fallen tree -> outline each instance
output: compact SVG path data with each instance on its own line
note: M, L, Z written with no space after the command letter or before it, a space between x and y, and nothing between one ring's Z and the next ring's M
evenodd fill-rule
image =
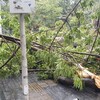
M90 81L87 81L87 83L90 83L92 81L92 84L93 82L93 86L95 81L95 85L100 89L100 77L96 75L93 73L92 73L85 68L79 64L71 61L74 65L78 67L79 70L76 71L80 78L85 78L83 79L88 78L90 80L92 80ZM16 43L18 46L19 44L19 47L15 50L16 51L12 53L11 57L9 57L9 59L4 63L5 64L1 66L0 69L6 65L16 54L19 48L20 48L20 39L15 38L13 37L2 35L0 35L0 37L3 39L7 39L5 40L10 41ZM49 53L49 50L47 49L48 48L38 43L34 42L32 42L31 44L31 48L34 52L35 49L35 51L42 50L47 50ZM88 55L98 57L100 57L100 55L92 54L85 53L75 52L67 51L69 52L67 53L62 53L59 55L67 55L69 58L70 60L70 57L68 53L71 53L73 53L83 55ZM47 71L45 69L41 70L40 68L39 70L37 69L33 70L32 68L31 70L28 71ZM55 48L54 46L53 48Z
M81 71L77 71L78 75L82 78L89 78L95 81L95 85L100 89L100 76L97 75L89 71L87 71L89 70L85 68L80 64L75 64L79 69Z

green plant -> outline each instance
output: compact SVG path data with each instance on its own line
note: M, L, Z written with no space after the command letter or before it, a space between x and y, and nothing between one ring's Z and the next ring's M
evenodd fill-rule
M83 84L82 79L78 76L76 75L75 74L73 79L74 81L74 87L80 90L83 90Z

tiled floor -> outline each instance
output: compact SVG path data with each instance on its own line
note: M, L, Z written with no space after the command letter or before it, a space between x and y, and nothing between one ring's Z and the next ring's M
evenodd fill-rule
M30 73L29 76L29 87L30 95L29 93L30 100L74 100L75 98L79 98L79 100L100 100L100 94L94 93L96 92L91 91L88 89L84 91L78 92L80 91L77 91L72 88L66 86L66 87L63 86L56 83L51 80L46 80L38 81L38 80L35 74ZM21 80L21 76L18 77L5 79L0 80L0 100L25 100L23 99Z

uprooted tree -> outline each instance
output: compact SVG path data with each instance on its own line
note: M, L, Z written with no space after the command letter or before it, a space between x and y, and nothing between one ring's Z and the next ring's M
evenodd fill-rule
M31 16L27 15L26 18L26 24L27 46L27 50L28 64L29 68L32 68L30 70L34 69L35 71L39 71L38 74L40 78L44 78L44 79L53 77L56 79L60 76L70 78L74 80L74 86L81 89L83 88L82 79L82 77L87 77L95 80L96 77L96 83L99 89L100 88L98 84L100 80L96 75L96 74L100 74L100 70L99 72L100 66L100 13L98 9L99 9L100 5L99 1L89 0L80 0L76 2L76 0L73 0L73 2L70 2L70 0L64 0L66 1L58 0L51 0L52 2L52 6L49 0L43 0L42 3L38 0L37 5L36 13L34 16L34 20L31 14ZM12 34L8 34L12 36L10 36L0 35L0 44L1 42L0 49L0 74L3 76L8 76L13 74L15 75L19 73L20 71L20 51L19 53L20 44L19 35L18 36L19 29L18 16L13 16L8 13L5 9L2 10L4 10L1 14L3 19L2 21L2 25L4 29L4 33L14 33ZM82 67L80 68L79 66L81 63ZM95 7L96 2L97 6ZM68 1L68 3L65 2ZM46 5L48 6L43 6ZM16 37L18 38L13 38Z

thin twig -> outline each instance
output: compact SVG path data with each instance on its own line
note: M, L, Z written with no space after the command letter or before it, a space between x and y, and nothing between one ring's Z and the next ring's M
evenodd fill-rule
M68 51L67 52L78 54L83 55L87 55L91 56L100 57L100 55L89 53L78 52Z
M15 50L17 51L14 51L7 61L0 67L1 70L5 65L7 65L10 60L15 56L20 47L19 45L17 49Z
M92 47L90 51L90 55L91 54L94 48L96 42L99 35L100 34L98 25L99 21L99 20L98 18L97 27L97 31L96 29L97 33L97 34L94 40ZM88 61L90 56L91 55L88 56L86 61Z

